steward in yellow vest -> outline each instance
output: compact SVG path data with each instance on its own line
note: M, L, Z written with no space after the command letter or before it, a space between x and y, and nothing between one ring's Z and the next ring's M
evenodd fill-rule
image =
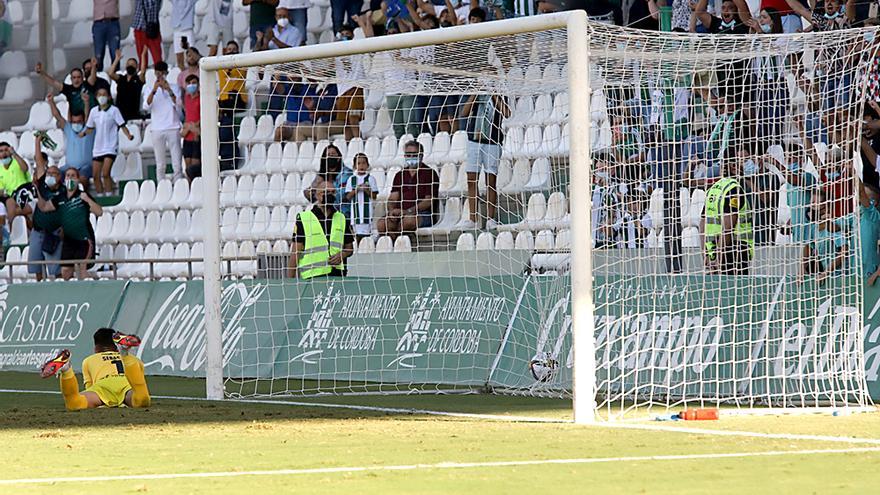
M315 204L312 210L299 213L294 229L293 247L288 269L289 276L307 279L324 276L344 276L347 272L344 261L353 254L353 235L344 215L335 209L335 195L332 185L320 183L311 191Z
M732 275L748 275L749 265L754 253L754 242L750 207L744 191L736 179L729 178L721 178L707 191L703 223L705 264L708 272Z

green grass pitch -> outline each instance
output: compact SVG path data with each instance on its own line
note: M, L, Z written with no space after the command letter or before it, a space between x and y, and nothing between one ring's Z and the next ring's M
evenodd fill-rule
M828 415L748 417L729 417L717 422L629 423L639 425L781 434L835 436L835 440L677 432L554 423L530 423L288 405L193 401L157 398L148 410L108 409L66 413L59 394L0 392L0 494L205 493L217 494L308 493L384 494L605 493L743 494L820 493L877 493L880 459L880 413L835 417ZM570 419L569 401L482 395L459 396L372 396L299 399L308 401ZM203 381L148 376L153 396L203 396ZM0 372L0 389L56 391L57 379L41 380L34 374ZM99 476L98 480L62 479Z

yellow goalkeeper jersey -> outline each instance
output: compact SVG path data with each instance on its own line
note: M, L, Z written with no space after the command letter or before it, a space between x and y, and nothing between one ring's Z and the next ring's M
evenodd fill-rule
M119 376L125 377L125 370L121 355L115 351L108 351L93 354L84 359L82 367L83 377L85 387L87 388L103 378Z

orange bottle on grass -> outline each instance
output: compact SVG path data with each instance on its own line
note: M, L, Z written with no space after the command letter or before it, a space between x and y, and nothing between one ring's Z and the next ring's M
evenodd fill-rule
M685 420L719 420L719 410L716 408L702 408L700 409L687 409L679 414L680 419Z

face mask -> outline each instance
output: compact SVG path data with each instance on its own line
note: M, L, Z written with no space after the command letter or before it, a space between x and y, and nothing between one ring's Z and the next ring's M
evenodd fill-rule
M869 31L869 32L864 33L864 39L866 43L871 43L873 42L875 37L875 33L873 31Z
M761 24L761 30L765 33L770 33L772 29L772 26L770 25L765 24Z
M824 15L825 19L828 20L833 20L839 17L839 12L835 12L835 13L830 15L826 13Z
M280 28L286 28L289 24L289 19L287 18L281 18L277 20L277 23Z
M0 159L0 164L2 164L4 166L8 166L12 161L12 157L7 157Z
M757 171L757 164L752 160L747 160L743 166L743 175L748 176L755 175Z
M131 66L127 66L126 69L126 73L131 76L133 76L137 73L137 69L136 68Z
M349 41L353 38L352 37L347 35L343 35L341 36L340 37L340 41Z
M68 190L73 190L77 189L77 183L76 179L67 179L65 184Z
M728 29L734 26L735 24L735 20L731 20L730 22L726 22L722 21L721 23L721 27L724 29Z
M452 25L450 22L444 21L440 23L440 27L447 28L447 27L451 27Z
M190 95L194 95L198 90L198 85L196 84L189 84L186 86L186 90Z
M78 134L84 130L84 124L82 123L73 123L72 122L71 127L74 132Z
M56 177L49 175L47 175L45 179L45 183L48 187L52 187L56 186L58 182L57 181Z
M324 196L325 204L330 205L332 205L336 203L336 198L335 194L331 193L326 193Z
M97 100L100 106L103 106L107 104L109 100L110 99L106 96L99 96L98 95Z
M797 172L799 169L799 164L795 162L796 163L791 163L788 168L789 171L792 172Z
M404 161L407 168L414 168L418 167L419 163L419 158L417 157L406 157Z

